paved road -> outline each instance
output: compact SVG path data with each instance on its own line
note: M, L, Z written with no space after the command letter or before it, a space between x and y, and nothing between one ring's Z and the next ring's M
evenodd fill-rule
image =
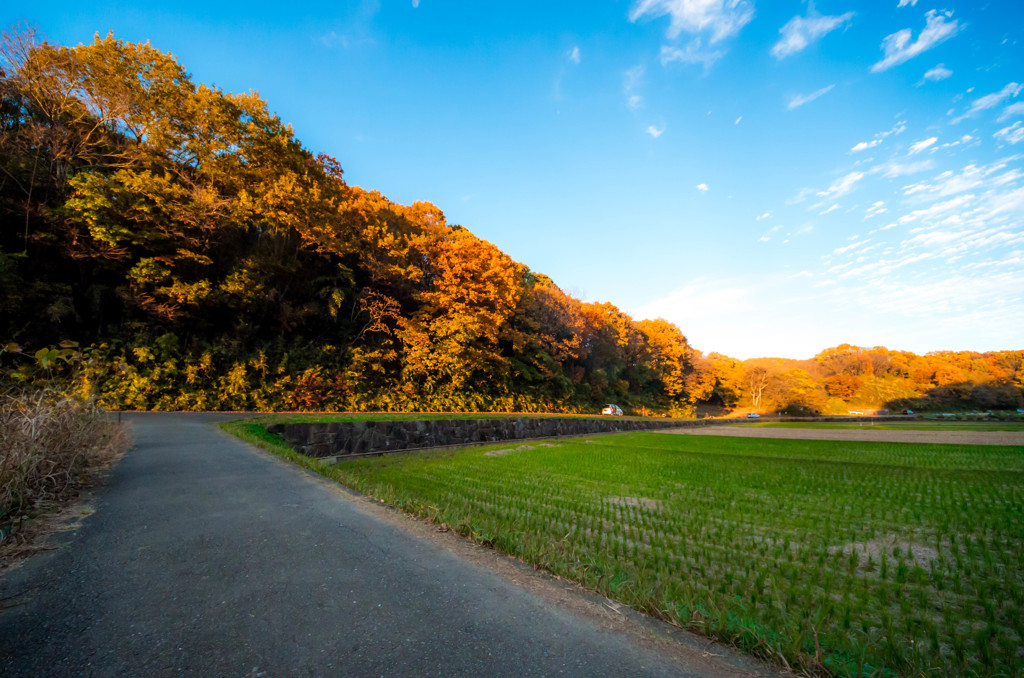
M576 604L561 602L408 529L368 504L285 462L241 443L216 428L217 415L132 415L137 446L116 466L96 500L96 509L58 549L40 555L0 578L0 674L24 676L226 676L377 675L570 676L769 675L759 664L727 653L724 659L702 653L693 638L637 642L645 634L615 630ZM541 575L506 562L523 582Z

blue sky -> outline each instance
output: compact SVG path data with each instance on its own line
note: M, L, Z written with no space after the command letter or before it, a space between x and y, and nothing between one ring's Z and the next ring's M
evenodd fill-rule
M310 149L338 157L350 183L378 190L398 202L431 201L458 222L586 301L610 301L637 317L663 317L678 324L696 348L744 358L765 355L804 358L843 342L913 351L1022 349L1024 339L1024 2L843 1L653 0L578 3L401 1L308 3L184 1L159 5L101 0L78 4L39 0L28 6L0 8L5 26L24 18L57 43L78 44L106 31L174 53L197 80L231 91L257 90Z

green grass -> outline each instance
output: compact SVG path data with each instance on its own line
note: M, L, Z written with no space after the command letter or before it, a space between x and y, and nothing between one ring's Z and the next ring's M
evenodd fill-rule
M969 675L1020 674L1024 666L1019 650L1024 629L1024 452L1021 448L739 439L633 433L518 447L514 444L356 460L320 470L350 486L662 618L806 670L848 675L891 674ZM514 449L503 456L487 456L487 450Z
M745 424L744 425L771 428L849 429L864 428L873 428L885 430L895 430L972 431L1024 431L1024 421L1019 422L1009 421L932 421L914 420L905 422L893 421L871 423L867 422L764 422Z

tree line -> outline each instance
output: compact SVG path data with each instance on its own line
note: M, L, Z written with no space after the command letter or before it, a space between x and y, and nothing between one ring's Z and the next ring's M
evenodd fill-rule
M973 352L969 351L938 351L922 355L879 347L865 347L844 344L824 350L808 361L765 358L740 361L713 353L708 356L714 377L714 386L708 402L726 408L741 408L767 412L780 411L794 415L847 413L851 410L886 409L891 411L988 410L1007 410L1024 406L1024 351Z
M108 35L74 48L53 44L20 27L3 35L0 65L0 366L7 376L29 377L22 356L40 351L49 373L74 357L77 388L112 407L140 409L587 411L612 400L631 410L691 416L698 404L821 413L856 404L947 402L1018 404L1022 386L1021 352L916 355L842 345L809 361L739 361L694 350L678 327L664 320L636 320L610 303L584 303L460 225L448 223L442 211L430 203L396 204L378 192L349 184L337 159L307 150L256 93L233 94L194 81L172 55Z

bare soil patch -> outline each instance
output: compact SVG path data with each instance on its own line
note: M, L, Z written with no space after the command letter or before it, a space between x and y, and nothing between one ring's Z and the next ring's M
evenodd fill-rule
M896 553L910 564L926 569L930 567L931 563L939 558L939 553L933 546L901 540L898 535L890 535L885 537L863 542L856 542L829 548L830 554L839 551L845 554L856 553L859 561L858 567L863 570L867 570L870 562L874 562L876 568L883 554L891 559L897 559Z
M516 452L535 449L535 446L529 445L520 445L514 448L504 448L496 450L491 450L484 453L484 455L492 457L503 456ZM546 445L544 446L551 447L550 445Z
M1012 431L946 431L873 429L869 427L854 429L771 428L739 425L695 428L660 429L655 433L690 435L817 440L915 443L936 443L974 445L1024 445L1024 432Z
M652 510L660 510L660 504L655 500L643 497L617 496L613 496L608 499L609 503L621 506L638 507L642 506Z

